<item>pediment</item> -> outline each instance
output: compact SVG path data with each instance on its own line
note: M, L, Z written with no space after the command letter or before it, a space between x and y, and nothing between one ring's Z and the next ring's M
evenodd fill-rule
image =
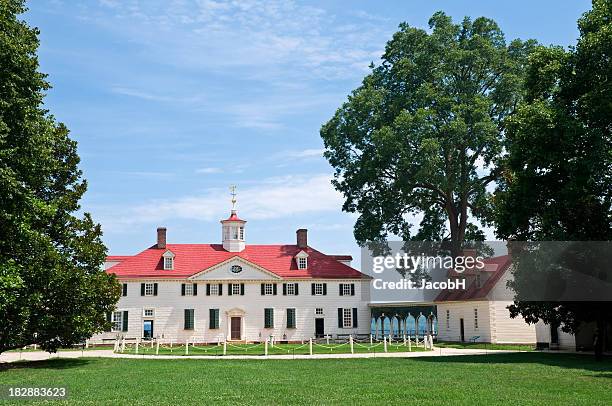
M215 265L189 277L190 280L274 280L282 279L279 276L258 265L239 257L234 257ZM236 272L239 266L240 268L240 272Z

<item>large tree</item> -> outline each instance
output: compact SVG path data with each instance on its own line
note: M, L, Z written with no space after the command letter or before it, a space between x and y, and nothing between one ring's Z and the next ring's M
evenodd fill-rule
M484 235L468 217L472 216L486 224L490 215L490 194L486 188L500 176L495 164L502 151L505 121L521 98L523 64L533 43L516 40L507 45L502 32L495 22L486 18L466 19L455 25L449 16L439 11L429 20L430 32L401 23L400 29L387 44L381 64L375 67L321 130L326 150L325 155L335 170L334 186L345 195L343 210L360 213L354 229L358 243L384 240L389 233L406 239L435 240L450 240L450 252L457 255L464 240L480 240ZM423 214L418 232L411 230L411 215Z
M109 327L105 314L113 309L119 295L118 284L114 278L101 270L106 250L102 243L100 226L94 223L89 214L77 215L79 200L87 188L78 166L77 143L69 137L67 128L53 118L43 106L43 99L50 86L40 71L36 53L38 46L38 30L29 26L18 17L26 11L22 0L0 0L0 352L34 343L49 351L81 341L93 334Z
M578 23L580 35L577 46L567 51L560 47L540 47L530 56L527 82L527 96L508 123L506 172L496 192L496 219L499 237L528 241L612 241L612 0L594 0L592 10L584 14ZM511 308L512 316L522 315L529 323L542 320L551 325L562 325L563 331L576 333L584 322L596 321L599 333L603 331L605 319L612 320L612 306L610 302L562 302L517 300ZM519 263L514 272L514 287L520 300L525 282L534 276L532 269ZM602 340L598 339L596 349L599 355L602 350ZM543 267L540 272L556 272L550 267ZM607 275L612 278L608 263Z

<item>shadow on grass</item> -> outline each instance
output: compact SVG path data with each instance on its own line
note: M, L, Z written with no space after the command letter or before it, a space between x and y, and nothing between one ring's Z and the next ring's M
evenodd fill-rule
M0 363L0 372L13 369L65 369L82 367L90 363L90 360L82 359L67 359L57 358L57 359L30 361L17 361L9 363Z
M597 377L612 378L612 357L608 356L601 361L596 361L593 355L585 354L552 353L530 352L524 352L522 353L490 354L476 355L466 355L448 356L411 358L414 362L458 364L466 363L477 364L497 364L534 363L565 368L574 369L587 370L595 372L603 372Z

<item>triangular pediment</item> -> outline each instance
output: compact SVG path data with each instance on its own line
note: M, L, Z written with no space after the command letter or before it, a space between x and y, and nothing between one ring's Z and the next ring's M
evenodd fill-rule
M203 270L189 277L190 280L277 280L282 278L260 266L240 257L234 257Z

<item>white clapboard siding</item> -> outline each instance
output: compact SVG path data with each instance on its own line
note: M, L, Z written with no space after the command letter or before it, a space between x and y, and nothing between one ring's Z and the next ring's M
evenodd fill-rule
M155 309L155 316L145 318L154 320L154 337L183 341L194 336L198 341L215 342L229 337L229 320L226 312L243 312L243 339L250 341L259 341L271 335L278 340L285 338L292 341L306 340L315 334L315 318L321 317L325 318L325 334L335 335L342 334L368 334L370 329L369 288L369 280L277 280L277 295L261 296L261 283L270 281L235 280L231 283L245 283L245 295L228 295L228 280L217 280L197 281L198 296L181 296L181 284L192 282L184 280L124 280L123 283L128 283L128 296L120 298L116 310L129 312L128 332L109 332L96 335L91 339L95 341L120 335L129 338L143 337L143 312L145 308ZM338 307L358 309L358 328L338 328ZM158 282L158 296L141 296L140 284L147 282ZM220 329L209 329L209 312L210 308L219 308ZM184 330L184 309L194 309L195 326L193 330ZM282 286L283 282L288 283L298 282L299 296L283 296ZM206 283L223 284L223 296L206 296ZM264 308L274 308L274 329L264 329ZM355 296L339 296L339 283L355 283ZM311 296L311 286L313 282L327 284L327 296ZM286 328L286 308L296 308L296 328ZM324 316L315 316L315 308L323 308Z

